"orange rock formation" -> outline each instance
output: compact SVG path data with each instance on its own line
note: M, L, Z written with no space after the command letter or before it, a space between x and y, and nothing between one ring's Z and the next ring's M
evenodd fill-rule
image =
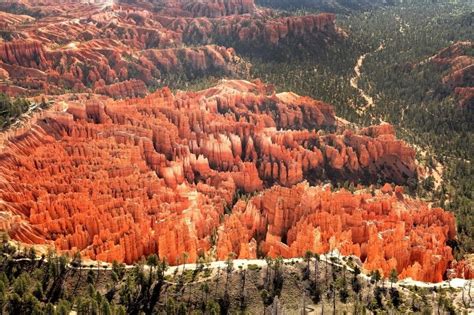
M434 63L449 68L442 79L442 82L458 97L460 105L471 110L474 109L474 86L473 82L474 72L474 57L467 52L473 49L474 45L472 41L466 41L462 42L458 42L442 50L436 55L432 57L431 61Z
M35 12L36 18L5 13L0 14L0 25L5 29L13 29L7 41L0 42L0 76L7 79L0 82L0 90L17 94L61 94L67 89L75 92L100 93L115 97L132 97L142 95L143 88L139 81L150 87L161 86L170 74L192 78L208 75L233 75L248 72L249 65L240 59L233 49L219 46L225 44L245 49L262 46L273 48L283 44L316 42L320 44L339 36L334 15L324 14L299 17L283 17L273 12L258 10L252 0L174 1L147 2L141 1L116 1L115 5L106 6L108 1L73 0L60 4L56 1L11 1L11 4L22 5L22 11ZM130 86L139 87L139 93L131 93ZM70 17L72 11L75 18Z
M188 253L187 262L195 262L200 254L223 260L233 251L239 258L255 258L259 255L297 257L310 250L321 254L337 248L342 254L359 256L365 270L381 270L385 276L395 267L402 277L434 282L442 280L448 268L467 277L472 277L472 267L466 262L454 262L448 241L455 238L454 217L449 213L404 196L402 187L386 184L380 190L332 191L321 186L325 181L370 184L384 182L403 184L416 177L415 151L396 138L393 127L387 124L353 130L336 121L333 106L293 93L276 93L273 87L259 82L228 80L204 91L172 93L167 87L149 95L149 88L159 86L172 75L191 77L211 75L231 75L248 71L248 66L234 51L261 48L272 52L285 45L319 46L341 36L332 13L290 17L256 7L253 0L174 0L154 1L118 0L113 3L101 0L67 0L59 4L54 0L8 0L0 3L0 9L18 8L32 16L0 12L0 27L8 32L0 45L0 91L13 95L59 94L51 109L31 121L31 128L16 133L0 147L0 229L7 231L13 239L29 244L48 244L65 253L79 252L92 259L132 263L151 253L157 253L173 264L183 263L183 253ZM460 83L464 78L463 60L458 58L456 63L448 63L456 70L445 79L467 103L472 92ZM444 63L442 53L435 62ZM64 94L68 90L85 93Z
M369 183L381 179L402 183L415 176L414 151L395 138L391 125L375 126L359 130L336 130L334 111L330 105L290 93L276 94L272 87L258 82L224 81L215 87L197 92L171 92L166 88L144 98L118 101L98 98L69 101L67 111L48 111L27 131L16 135L6 143L0 155L0 197L3 201L0 225L15 239L29 244L50 243L61 251L81 253L94 259L131 263L150 253L157 253L173 264L183 262L182 253L188 252L188 262L195 261L200 253L209 255L214 245L218 259L223 259L232 251L242 258L255 258L258 252L272 256L296 257L309 250L321 253L338 248L342 253L360 256L367 270L380 269L385 273L396 267L402 276L429 281L440 281L453 257L446 241L455 237L453 216L440 209L431 209L423 203L404 198L399 187L395 192L387 185L377 194L336 192L309 186L308 182L317 183L325 179L357 179ZM232 202L238 191L245 192L263 191L248 201ZM230 215L224 215L226 209L231 209ZM327 130L324 135L317 130Z
M219 259L225 259L230 252L234 252L241 258L256 258L255 252L250 251L254 243L259 244L260 252L271 257L281 256L287 258L304 256L307 249L320 254L336 249L344 255L354 255L360 257L364 268L368 270L380 269L387 278L392 269L396 269L402 278L409 277L419 280L434 282L441 281L452 257L451 248L446 245L446 241L455 237L455 223L453 215L438 208L430 209L426 204L406 198L402 194L362 192L355 194L343 190L333 193L329 188L311 187L305 182L290 188L274 187L253 198L249 202L239 201L235 206L231 215L227 216L218 234L217 254Z

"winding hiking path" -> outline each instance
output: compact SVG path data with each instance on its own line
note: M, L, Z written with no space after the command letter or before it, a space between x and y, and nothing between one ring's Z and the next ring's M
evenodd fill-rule
M361 88L359 86L359 82L361 75L361 69L365 60L368 55L381 51L384 47L384 43L381 43L379 47L375 51L366 53L359 57L354 68L355 76L350 79L350 85L359 92L362 97L365 101L365 105L355 109L359 115L363 114L366 110L374 105L374 101L372 97Z
M466 288L468 284L474 280L455 278L436 283L425 282L414 280L409 278L400 280L392 285L395 287L400 288L413 286L427 288ZM228 262L224 261L215 261L202 264L196 263L192 263L170 266L166 269L165 274L170 276L176 273L181 273L185 270L194 270L204 268L215 270L226 270ZM318 255L320 262L324 262L341 268L345 267L348 272L354 272L353 267L348 265L346 260L337 249L325 254ZM68 262L67 267L72 269L91 270L113 270L112 264L103 262L86 259L81 262L80 266L75 266ZM264 259L232 259L233 270L247 269L251 266L263 268L267 266L267 261ZM3 254L4 257L11 257L13 261L17 262L26 261L45 261L44 257L37 256L33 259L28 257L14 258L7 254ZM281 260L285 263L301 263L305 262L304 258L288 258ZM371 281L371 277L366 274L362 273L358 276L367 281ZM137 265L125 265L124 269L133 269ZM145 264L142 268L146 271L150 271L150 266ZM388 287L391 283L387 280L383 280L384 284ZM11 242L14 246L16 242ZM312 257L311 261L316 260ZM474 292L474 287L471 288Z

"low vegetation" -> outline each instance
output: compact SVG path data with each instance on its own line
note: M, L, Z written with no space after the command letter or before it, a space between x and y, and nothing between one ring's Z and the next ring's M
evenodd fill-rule
M456 42L474 39L472 7L466 2L453 3L444 1L434 3L423 1L410 1L402 5L392 5L369 11L354 11L350 14L338 15L337 22L348 35L346 40L334 43L326 50L299 52L286 59L274 60L269 56L262 58L242 51L253 65L252 77L275 84L279 91L291 90L301 95L308 95L335 105L337 115L360 126L375 124L385 121L395 126L399 136L417 147L420 162L427 169L425 177L407 189L411 193L454 212L458 223L458 243L452 244L458 259L466 253L474 253L474 215L471 210L474 206L473 195L474 187L472 158L474 154L473 111L459 107L457 100L442 83L443 68L423 61ZM350 80L355 74L353 69L358 58L368 53L361 69L360 87L374 98L375 105L362 112L356 112L367 104L358 91L350 86ZM440 164L442 183L436 187L432 182L436 164ZM307 8L303 13L314 12L312 8Z
M389 279L382 279L378 272L373 273L369 279L361 275L357 262L348 257L343 264L336 258L331 261L321 260L319 256L308 252L303 261L275 259L266 258L266 266L261 267L254 265L245 266L239 265L230 256L221 268L211 269L204 260L200 260L196 268L190 269L183 265L171 271L166 262L153 255L131 267L115 263L109 268L85 262L78 254L73 257L58 256L51 252L41 255L30 249L18 250L9 244L5 236L0 248L0 312L4 314L68 314L72 311L82 314L224 314L232 313L251 314L295 313L312 310L329 313L357 313L362 314L367 312L430 313L434 311L453 314L462 309L463 304L455 305L453 297L459 294L456 290L404 288L396 284L397 273L393 271ZM467 295L465 301L469 302Z

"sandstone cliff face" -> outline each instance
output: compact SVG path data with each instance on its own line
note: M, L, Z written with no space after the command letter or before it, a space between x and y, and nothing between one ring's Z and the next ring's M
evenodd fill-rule
M4 30L13 30L15 26L19 25L17 24L31 23L35 20L34 18L26 15L18 15L0 11L0 27Z
M469 51L473 49L474 45L471 41L466 41L464 42L458 42L442 50L436 55L432 57L431 62L447 68L445 75L442 79L442 83L446 85L458 97L459 103L463 108L474 109L474 88L473 84L474 72L474 57Z
M177 1L165 1L164 7L165 7L161 14L176 16L201 17L215 18L233 15L237 15L254 13L257 9L253 0L209 0L205 1L201 0L179 0Z
M153 77L160 77L161 74L178 73L187 73L191 75L218 74L225 74L240 73L245 70L246 64L238 57L233 49L220 46L215 46L209 45L196 48L166 49L156 50L158 49L151 49L141 52L138 58L140 64L150 71Z
M0 46L0 59L1 61L10 65L19 66L27 68L44 69L47 67L47 60L46 60L44 47L42 46L40 42L34 41L14 41L5 43Z
M458 262L454 262L452 265L454 272L451 276L467 279L474 279L474 255L472 254L467 254L464 259L464 260Z
M12 41L0 43L0 70L7 74L9 90L30 95L35 93L58 94L68 92L104 93L116 97L134 95L126 91L118 91L131 85L125 81L139 80L149 87L161 86L166 79L177 73L192 78L209 75L213 76L246 74L250 66L237 56L232 46L247 51L254 48L265 48L276 49L282 45L311 43L324 49L321 44L339 36L334 15L325 14L296 17L282 17L274 12L256 9L253 0L216 0L208 1L182 0L151 2L142 1L110 5L105 1L72 1L60 4L53 1L25 1L29 9L42 14L36 19L10 14L0 15L0 25L19 23ZM215 45L227 45L229 48ZM75 18L71 19L71 11Z
M224 259L231 250L243 258L253 258L260 252L273 256L297 257L309 249L322 253L337 247L342 253L360 256L367 270L380 269L386 273L395 266L403 276L438 282L453 257L445 242L455 237L453 216L440 209L430 209L422 203L406 199L384 186L384 194L353 194L343 191L334 194L325 189L310 187L305 180L365 178L369 183L380 178L401 182L415 175L413 150L395 138L392 126L386 125L359 130L323 134L307 130L335 129L335 115L330 105L293 94L276 94L272 88L259 82L225 81L215 87L197 92L171 92L166 88L143 98L118 101L95 98L70 102L66 112L53 110L47 113L29 130L10 139L0 155L0 198L5 201L0 226L6 229L14 239L30 244L47 243L64 252L80 252L93 259L131 263L150 253L158 253L174 265L182 261L182 252L188 252L190 262L196 260L199 253L209 254L214 245L217 259ZM237 192L264 192L247 201L232 202ZM233 210L221 220L226 208ZM214 232L217 236L216 244L212 242Z
M220 17L231 15L236 15L254 13L256 9L254 0L181 0L152 0L148 1L132 0L118 0L116 3L123 6L134 9L139 8L151 11L159 11L162 15L196 17L207 17L211 18Z
M247 71L248 65L237 56L234 50L218 46L204 46L196 48L162 49L149 49L141 51L134 57L119 47L101 47L102 42L80 44L69 49L57 51L49 51L39 42L14 41L9 43L0 44L0 68L10 80L24 88L52 93L65 88L78 92L93 92L116 97L142 96L146 94L146 85L152 85L170 73L181 73L195 76L212 74L216 75L225 74L231 75Z
M141 97L145 96L148 92L147 88L143 81L137 80L128 80L130 81L125 81L105 86L101 86L97 83L97 88L95 90L97 93L106 95L116 99L121 98L132 98Z
M355 194L345 191L331 192L329 188L311 187L305 182L290 188L274 187L253 198L249 202L239 201L234 208L232 214L226 217L223 226L219 231L217 250L219 258L223 259L232 251L242 258L256 258L256 253L246 249L256 242L261 253L273 257L281 256L287 258L304 256L307 249L320 254L337 249L344 255L354 255L360 257L365 270L379 270L387 277L393 268L399 272L401 278L410 277L417 280L436 282L441 281L452 257L451 249L445 242L455 236L455 223L453 215L440 209L430 209L427 205L390 192L386 193L378 192L374 195L363 192Z
M306 41L313 42L318 39L338 36L338 32L335 24L335 15L324 13L325 14L312 15L297 17L260 18L252 16L231 16L219 19L189 18L174 19L166 16L159 16L157 17L161 24L172 30L182 32L183 42L191 44L200 44L214 42L224 42L243 47L252 48L266 46L274 47L280 44L289 44L291 41L299 43L303 43Z

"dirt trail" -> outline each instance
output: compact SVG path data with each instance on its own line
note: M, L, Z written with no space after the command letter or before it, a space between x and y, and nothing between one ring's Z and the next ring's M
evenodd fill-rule
M430 169L426 168L428 172L426 175L426 177L430 175L434 177L433 178L434 188L437 189L441 186L443 182L444 166L435 159L433 155L426 150L417 145L412 143L411 145L425 158L430 155L432 156L432 159L434 164L434 168Z
M358 58L357 62L354 68L355 76L350 79L350 84L354 89L358 90L360 94L365 101L366 105L360 107L356 109L356 112L361 115L370 107L374 106L374 101L372 97L361 88L359 86L359 82L361 75L361 69L365 60L367 56L371 54L376 53L384 49L384 43L381 43L379 47L375 51L366 53L362 55Z
M409 144L417 150L423 159L427 159L427 157L431 155L434 168L424 167L425 172L421 178L425 178L431 175L433 178L434 185L434 189L439 189L443 182L444 166L436 159L434 154L414 143ZM411 133L407 130L402 128L403 131L407 133Z
M401 290L411 286L427 288L442 288L467 289L469 284L473 282L473 280L458 278L454 278L437 283L433 283L418 281L409 278L405 278L391 285ZM202 267L212 269L214 276L216 270L227 270L227 261L215 261L202 264L196 263L190 263L183 265L170 266L165 270L165 275L169 276L188 270L194 270L202 268ZM347 271L354 272L353 267L348 265L348 259L336 249L328 253L319 255L320 262L325 262L333 266L337 266L341 268L345 267ZM87 259L83 259L80 268L69 263L67 267L73 269L92 270L112 270L112 264L104 262ZM250 265L262 268L267 266L267 261L264 259L234 259L232 261L234 270L244 269L248 269ZM12 260L16 262L25 261L37 261L46 259L37 255L34 259L25 257L21 258L15 258ZM290 258L282 259L283 263L302 263L306 260L302 258ZM358 276L368 282L371 281L371 277L366 274L362 273ZM19 244L15 241L10 241L10 245L14 246L18 248ZM383 280L385 287L391 286L389 280ZM131 269L137 267L134 265L125 265L125 269ZM148 265L142 265L145 271L151 270ZM474 291L474 287L470 286L469 289ZM4 254L6 257L11 255ZM314 261L314 257L310 260Z

